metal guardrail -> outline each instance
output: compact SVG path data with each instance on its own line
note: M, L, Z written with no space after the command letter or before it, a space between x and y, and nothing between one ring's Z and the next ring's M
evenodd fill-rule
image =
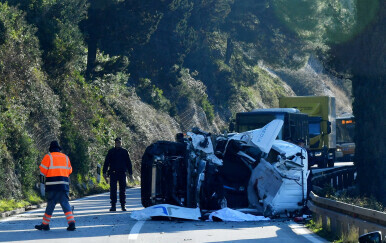
M328 229L338 235L342 233L347 234L355 228L359 235L375 231L381 231L383 236L386 237L386 213L373 210L325 198L320 197L310 191L310 199L307 204L308 208L314 213L316 217L321 219L324 229Z
M313 172L312 177L312 185L314 186L323 187L326 185L330 185L334 188L339 190L353 185L356 175L356 167L354 166L342 166L344 167L339 167L327 170L325 170L317 172Z

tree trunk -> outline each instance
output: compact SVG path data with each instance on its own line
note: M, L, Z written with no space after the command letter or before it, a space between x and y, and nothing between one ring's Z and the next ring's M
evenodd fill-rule
M229 65L230 60L232 55L233 49L233 45L232 40L229 36L229 38L227 38L227 44L226 55L225 64Z
M356 122L356 134L355 138L356 148L354 161L357 168L357 179L361 192L365 195L374 195L386 204L386 181L384 178L386 174L386 153L385 149L386 135L386 107L384 94L386 89L385 77L380 77L371 80L367 77L362 76L353 78L353 92L355 99L353 105L353 109Z
M88 46L87 63L86 76L87 80L90 80L92 74L94 69L96 59L97 47L97 38L94 36L90 36L89 40L88 41Z

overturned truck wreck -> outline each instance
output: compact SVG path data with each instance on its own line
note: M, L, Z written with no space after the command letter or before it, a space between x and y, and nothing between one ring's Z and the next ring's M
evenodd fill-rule
M235 209L246 208L255 209L266 216L277 216L281 214L295 214L303 209L307 195L308 160L306 150L294 144L276 139L284 122L278 120L274 120L262 128L241 133L222 135L215 138L215 149L210 134L195 128L184 137L179 137L178 142L162 141L155 142L147 148L142 158L141 175L141 197L143 206L147 207L159 204L167 204L204 210L215 210L228 207Z

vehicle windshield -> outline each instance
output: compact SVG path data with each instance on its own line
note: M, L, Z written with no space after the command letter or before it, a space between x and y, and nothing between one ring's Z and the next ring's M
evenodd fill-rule
M349 120L343 119L341 120L337 120L336 125L336 133L337 131L336 139L337 143L352 143L354 142L354 138L355 122L351 119Z
M309 125L309 131L310 137L314 137L319 135L321 134L321 130L320 123L318 122L311 122L310 120Z
M236 132L243 132L252 130L264 127L266 125L270 122L276 119L279 119L284 121L284 114L274 114L276 113L270 114L259 113L255 112L257 113L250 113L245 115L241 115L241 114L237 117L237 121L238 131ZM278 135L278 139L283 139L282 136L282 128Z

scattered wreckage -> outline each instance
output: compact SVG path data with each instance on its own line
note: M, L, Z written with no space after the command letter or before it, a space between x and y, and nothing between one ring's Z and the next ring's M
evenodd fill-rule
M172 212L182 212L181 208L191 209L194 214L228 208L235 209L248 209L268 217L284 215L294 215L301 212L304 206L307 195L307 178L309 174L307 153L305 149L292 143L275 139L283 126L283 120L274 120L262 128L241 133L225 134L215 138L216 144L214 148L210 134L195 128L184 137L181 133L177 138L177 142L159 141L147 147L142 159L141 174L141 198L144 208L150 207L153 211L146 210L152 216L165 216L174 217ZM178 218L190 218L179 214Z

